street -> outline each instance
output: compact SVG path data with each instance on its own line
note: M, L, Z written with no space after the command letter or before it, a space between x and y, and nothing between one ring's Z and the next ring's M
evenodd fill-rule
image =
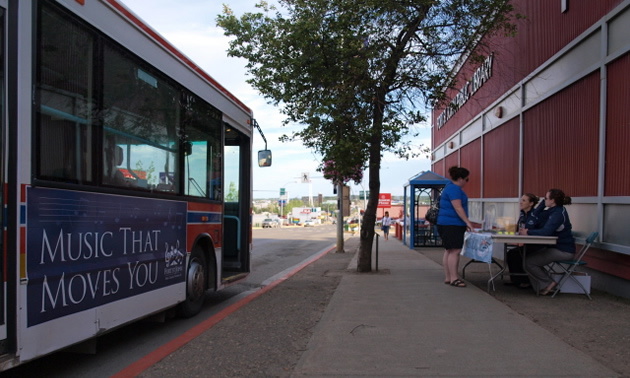
M237 284L217 293L208 293L201 313L189 319L174 318L162 322L148 321L139 321L98 338L95 354L82 354L66 352L57 352L2 373L2 377L32 377L44 375L48 377L109 377L134 362L237 301L250 291L268 284L277 276L308 259L322 250L332 247L336 241L335 225L323 225L314 227L294 227L259 229L253 231L252 272L244 282Z

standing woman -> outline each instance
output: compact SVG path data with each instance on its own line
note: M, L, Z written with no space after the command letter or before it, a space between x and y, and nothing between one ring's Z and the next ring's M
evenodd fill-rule
M467 230L472 231L472 225L468 218L468 198L466 194L462 189L469 180L469 171L465 168L454 166L449 169L449 174L451 178L451 182L447 184L442 192L440 200L440 207L437 221L438 231L443 242L445 250L443 258L443 266L445 274L445 283L449 284L456 287L466 287L466 284L457 275L460 254L464 241L464 235Z
M546 194L545 199L544 210L540 211L541 206L535 209L535 213L540 214L541 224L540 228L533 229L523 228L518 232L523 235L558 236L556 245L548 245L526 257L525 263L527 270L530 274L530 281L535 291L542 295L546 295L553 291L557 284L551 277L543 267L554 261L563 260L573 260L575 251L575 241L572 234L572 228L567 211L564 205L571 205L571 200L561 189L550 189Z
M392 221L389 215L389 211L386 211L383 218L382 219L382 230L384 234L384 240L388 240L389 231Z

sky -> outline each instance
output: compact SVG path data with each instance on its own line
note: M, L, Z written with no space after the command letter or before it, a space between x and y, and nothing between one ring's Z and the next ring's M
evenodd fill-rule
M306 148L299 142L279 142L278 137L300 130L304 126L294 125L282 126L283 116L278 108L272 105L246 82L247 78L246 60L227 56L229 37L225 36L222 28L216 26L216 18L223 10L223 4L228 5L238 17L247 12L257 12L254 0L119 0L127 7L251 109L267 140L267 148L273 152L273 163L271 167L260 168L256 162L253 167L253 198L278 198L280 188L285 188L290 198L314 195L333 196L333 186L331 182L323 178L321 173L316 171L321 159L317 153ZM394 196L402 196L404 187L409 179L430 168L430 161L424 157L407 160L401 159L390 153L385 153L382 160L380 173L381 193L390 193ZM428 125L419 126L420 137L413 142L430 146L430 129ZM368 190L368 175L365 171L362 186L350 182L351 194L358 194L362 190ZM265 143L256 131L253 142L254 159L257 151L265 148ZM311 183L307 184L299 181L303 173L308 173Z

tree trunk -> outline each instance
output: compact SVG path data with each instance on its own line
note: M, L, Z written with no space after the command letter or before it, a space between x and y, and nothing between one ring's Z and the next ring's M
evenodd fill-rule
M378 205L378 200L380 192L380 172L382 132L382 128L383 114L382 107L377 105L374 114L373 126L376 131L374 132L370 142L369 153L369 197L366 209L364 215L360 235L360 247L357 262L357 272L371 272L372 268L371 263L373 241L375 232L376 213ZM384 103L384 92L381 97L383 101L378 104Z

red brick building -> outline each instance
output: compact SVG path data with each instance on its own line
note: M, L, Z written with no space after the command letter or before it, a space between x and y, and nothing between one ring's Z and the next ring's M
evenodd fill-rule
M488 212L496 217L517 217L519 196L529 192L542 196L549 188L559 188L572 197L573 205L567 206L579 245L591 231L600 231L598 241L586 256L593 278L593 287L630 298L630 0L513 0L516 11L527 17L519 21L516 37L497 36L483 39L477 51L487 58L483 64L464 63L458 72L456 88L447 92L451 104L432 110L432 171L447 177L449 166L460 165L471 170L470 180L465 189L470 199L469 205L470 219L480 223Z

